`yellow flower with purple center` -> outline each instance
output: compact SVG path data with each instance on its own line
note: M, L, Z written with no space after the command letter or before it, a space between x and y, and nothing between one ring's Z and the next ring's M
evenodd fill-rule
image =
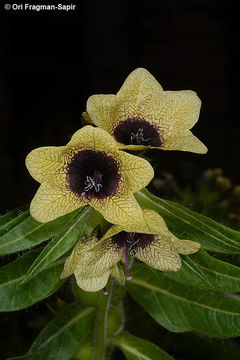
M84 243L80 240L76 245L71 255L67 260L62 274L62 278L66 277L74 273L79 287L86 291L97 291L105 287L110 274L116 274L116 266L120 261L125 262L127 279L131 279L128 263L129 255L133 256L154 268L163 271L178 271L181 267L181 259L179 254L189 254L197 252L200 247L199 243L188 240L180 240L169 231L162 217L153 210L143 209L143 222L140 224L120 226L116 225L111 227L99 242L96 238L91 242L87 241ZM118 270L118 276L121 280L123 275L119 275L119 267Z
M177 150L188 151L198 153L206 153L207 149L203 143L194 136L190 130L198 120L201 106L201 101L195 92L189 90L173 91L164 91L160 84L156 80L146 69L138 68L130 74L119 91L116 95L94 95L89 98L87 102L87 113L82 114L87 120L91 119L94 124L106 130L115 138L120 148L135 150L143 149L147 147L156 148L166 150Z
M89 126L85 126L74 134L67 146L55 147L42 147L34 150L26 157L26 165L32 177L41 184L30 206L31 215L40 222L47 222L59 217L88 204L101 213L107 221L116 224L127 224L138 223L142 221L142 211L133 194L146 186L152 180L154 173L152 167L146 160L119 150L115 141L105 130Z

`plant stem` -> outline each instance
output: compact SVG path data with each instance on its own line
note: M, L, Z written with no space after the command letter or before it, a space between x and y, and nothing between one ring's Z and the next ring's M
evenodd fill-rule
M93 360L103 360L104 358L105 349L107 342L107 326L108 312L111 300L112 290L112 281L109 285L108 283L107 289L109 294L108 295L104 295L103 291L99 294L99 298L97 306L97 314L95 322L95 341L93 353Z

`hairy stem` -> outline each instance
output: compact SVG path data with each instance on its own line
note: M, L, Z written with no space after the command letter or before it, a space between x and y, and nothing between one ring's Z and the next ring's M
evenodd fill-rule
M112 290L112 281L110 284L110 281L107 287L108 295L104 295L103 291L99 295L99 297L97 305L97 313L95 323L95 341L93 353L93 360L102 360L104 359L105 349L107 342L107 328L108 312L111 300Z

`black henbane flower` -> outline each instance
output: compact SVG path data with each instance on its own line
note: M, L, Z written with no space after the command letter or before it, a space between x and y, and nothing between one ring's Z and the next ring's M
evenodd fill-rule
M146 160L119 150L115 141L105 130L90 126L86 126L74 134L67 146L57 147L44 147L33 150L26 158L26 165L30 173L41 185L32 201L30 208L31 215L40 222L47 222L72 211L82 206L89 204L101 213L110 222L116 224L127 224L138 223L142 221L142 210L132 194L138 191L147 185L151 180L154 174L152 167Z
M121 260L125 263L127 279L131 279L128 266L128 256L134 256L152 267L162 271L178 271L181 267L181 259L179 254L189 254L197 252L200 248L200 244L189 240L180 240L173 235L168 229L162 217L153 210L143 209L143 222L136 225L113 225L100 241L96 237L84 242L80 240L76 245L71 255L67 260L61 277L64 278L74 273L79 287L86 291L97 291L104 288L111 274L122 282L121 267L116 267Z
M172 91L164 91L161 86L151 74L146 69L138 68L129 75L119 91L116 95L94 95L89 98L87 102L87 113L82 114L98 126L104 129L114 136L120 148L137 150L148 147L166 150L180 150L201 153L206 153L208 148L195 137L190 130L198 120L201 106L201 102L196 93L190 90Z

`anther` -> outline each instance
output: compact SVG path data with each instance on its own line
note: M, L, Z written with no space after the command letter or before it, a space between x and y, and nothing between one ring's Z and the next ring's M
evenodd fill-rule
M149 142L151 139L152 138L144 139L143 132L143 128L139 128L136 134L133 133L132 132L130 137L132 145L134 143L136 143L137 145L141 145L140 144Z
M103 185L100 183L102 178L102 175L98 172L96 171L94 174L93 178L89 176L86 177L86 181L83 183L87 186L84 187L84 190L85 192L91 190L93 187L96 192L99 192Z

